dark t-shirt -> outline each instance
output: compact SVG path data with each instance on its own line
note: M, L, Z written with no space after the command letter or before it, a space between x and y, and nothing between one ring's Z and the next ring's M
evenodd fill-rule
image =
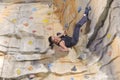
M71 46L72 37L70 37L66 35L64 36L59 37L61 38L61 40L58 44L59 46L59 43L63 40L65 42L65 46L69 48L73 46L72 44Z

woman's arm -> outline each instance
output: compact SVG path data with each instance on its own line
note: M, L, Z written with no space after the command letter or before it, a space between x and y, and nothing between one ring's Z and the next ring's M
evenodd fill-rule
M66 52L70 50L65 46L65 45L64 41L61 41L59 45L60 45L61 49L61 50Z
M62 33L57 33L57 37L58 37L61 38L59 37L66 35Z
M62 33L58 32L57 35L59 37L67 35L65 30L64 33Z

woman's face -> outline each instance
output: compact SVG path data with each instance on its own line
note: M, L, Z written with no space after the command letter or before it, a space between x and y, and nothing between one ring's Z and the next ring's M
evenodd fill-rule
M52 36L52 41L56 43L56 41L57 43L59 38L55 36Z

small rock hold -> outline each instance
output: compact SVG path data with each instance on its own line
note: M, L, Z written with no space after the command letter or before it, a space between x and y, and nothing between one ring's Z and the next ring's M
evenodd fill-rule
M72 80L74 80L74 78L69 79Z
M75 66L70 70L73 71L77 71L76 66Z

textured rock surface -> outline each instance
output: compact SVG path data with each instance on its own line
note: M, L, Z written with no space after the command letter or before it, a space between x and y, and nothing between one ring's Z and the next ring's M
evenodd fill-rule
M55 5L58 7L58 15L62 15L59 12L61 10L65 16L60 16L60 18L63 24L64 25L68 24L70 26L68 27L64 27L68 30L68 34L72 34L72 32L74 27L73 25L82 17L76 12L79 10L79 6L81 6L81 10L82 9L80 13L81 13L84 11L85 5L89 4L90 5L92 9L90 15L89 13L89 17L91 20L90 25L87 25L85 29L90 28L90 29L89 33L88 30L87 33L88 33L86 38L84 38L86 34L83 32L87 30L84 30L83 31L80 35L81 35L80 37L79 44L75 46L75 48L78 54L81 54L85 52L84 48L87 46L88 47L92 54L91 56L87 58L89 62L87 63L91 63L91 61L95 62L95 60L99 60L100 64L102 65L100 68L101 71L106 73L109 77L106 79L111 80L119 80L119 74L120 73L116 72L120 70L115 68L120 65L115 64L120 60L119 55L120 54L119 49L120 49L119 44L120 46L119 40L120 40L119 22L118 22L120 18L119 16L120 14L119 9L120 3L119 5L119 0L103 0L105 1L99 0L89 0L88 2L84 0L71 0L71 2L68 1L70 0L64 0L67 1L60 4L63 5L63 3L66 8L68 7L72 5L71 9L68 10L66 9L65 10L58 5ZM77 17L71 18L72 14L76 14ZM61 0L56 0L57 4L59 4ZM66 19L69 18L67 21L68 22L62 21ZM69 13L69 10L73 10L73 11ZM73 22L69 23L69 21L70 20ZM78 3L80 5L77 5ZM76 5L74 5L75 3ZM84 42L84 46L83 44ZM76 9L73 9L74 8ZM67 15L69 16L66 16Z
M120 76L119 72L120 72L119 66L120 58L120 29L119 25L120 17L120 0L63 0L54 0L53 3L54 6L52 6L50 0L15 0L17 1L11 0L1 0L0 9L1 9L0 14L0 52L1 50L0 57L0 77L5 79L9 79L13 80L14 78L18 80L29 80L28 77L31 74L35 74L35 78L31 80L120 80ZM63 32L63 30L66 30L68 35L72 37L73 30L76 23L80 20L83 15L85 8L87 5L91 6L91 11L89 15L90 21L81 28L80 32L80 36L78 44L71 49L69 53L64 53L59 51L57 46L55 46L54 51L50 50L45 54L39 54L43 51L48 47L47 37L50 35L54 35L58 32ZM81 55L82 55L88 58L83 60L76 59ZM47 4L42 4L39 2L47 2ZM17 4L10 4L12 3L19 3ZM87 63L90 65L85 65Z

